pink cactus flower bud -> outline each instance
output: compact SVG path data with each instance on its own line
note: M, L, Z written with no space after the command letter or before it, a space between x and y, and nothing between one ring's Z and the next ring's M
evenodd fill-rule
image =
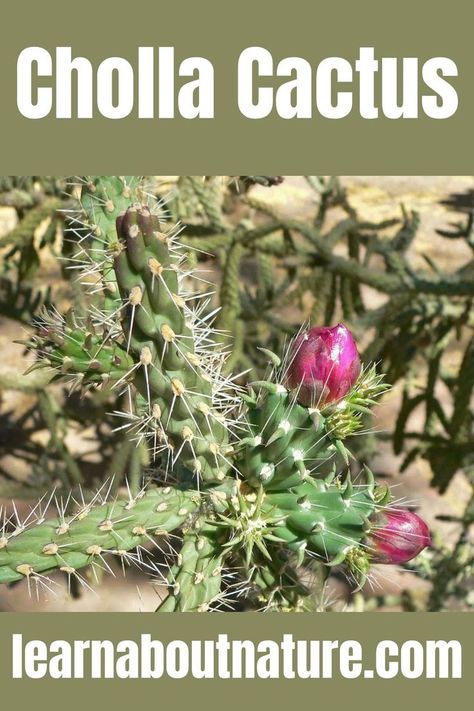
M431 536L427 525L423 519L415 513L400 509L386 509L378 517L377 524L371 533L370 540L372 561L376 563L401 564L408 562L419 554L422 550L431 545Z
M333 327L314 327L299 335L295 340L291 349L286 383L287 387L296 391L299 402L304 405L309 406L320 407L343 398L354 384L359 376L361 365L356 345L351 332L341 323Z

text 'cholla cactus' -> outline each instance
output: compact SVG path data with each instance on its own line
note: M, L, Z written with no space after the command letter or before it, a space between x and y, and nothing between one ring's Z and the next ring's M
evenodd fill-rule
M388 488L377 486L368 468L361 482L355 483L346 469L351 457L347 439L362 426L361 419L385 388L374 367L362 369L353 336L342 323L332 328L313 328L298 336L283 355L266 352L270 368L266 379L251 383L245 392L222 372L226 355L209 322L209 297L190 291L186 254L175 230L161 223L152 205L144 201L136 180L92 176L82 182L82 216L73 218L73 233L80 238L72 266L83 266L85 283L90 289L91 310L86 322L74 316L45 315L29 345L38 353L38 365L53 368L57 377L68 377L81 389L104 388L127 395L128 410L115 413L125 422L124 435L149 444L157 482L123 499L97 496L90 502L81 500L69 516L61 505L58 519L49 519L41 503L26 522L5 520L0 538L0 582L41 581L55 568L83 580L78 570L87 564L108 569L110 557L151 569L167 584L169 595L161 610L205 610L242 601L245 607L278 610L312 609L312 593L303 571L318 568L327 575L333 567L342 564L360 587L374 562L403 563L429 544L429 533L417 515L390 508ZM165 550L174 557L165 580L153 558L154 550ZM180 551L170 544L170 535L180 529L183 542Z

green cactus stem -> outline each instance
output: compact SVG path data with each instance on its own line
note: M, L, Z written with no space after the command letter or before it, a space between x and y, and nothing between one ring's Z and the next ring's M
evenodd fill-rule
M389 497L388 489L376 487L372 473L366 470L367 483L355 486L349 476L343 484L332 475L321 481L310 480L284 491L270 493L261 487L256 491L242 482L235 495L231 496L228 510L220 514L209 523L219 528L227 529L227 543L222 545L237 554L250 575L261 567L255 564L256 559L266 559L266 568L272 576L271 567L275 558L275 544L282 548L295 554L297 564L301 565L307 556L330 567L345 563L354 579L361 585L364 581L370 566L371 552L365 541L373 526L371 518L387 504ZM260 570L258 574L260 578L265 574Z
M301 553L305 552L333 566L344 562L348 557L350 551L357 550L363 554L363 541L371 529L370 517L380 508L373 485L361 485L354 487L349 477L344 485L322 482L309 482L301 484L290 492L268 494L267 505L273 507L273 516L281 515L282 523L274 526L272 535L280 539L291 550Z
M244 477L253 486L261 485L268 490L277 490L290 488L327 472L327 466L339 454L346 465L352 456L344 443L345 439L362 427L361 416L370 412L369 408L382 393L387 389L374 367L363 370L357 382L343 400L326 405L321 408L303 406L297 402L295 393L287 390L284 384L284 368L280 368L279 359L273 354L269 354L276 368L268 380L254 383L251 395L247 399L247 418L252 435L240 441L238 451L238 463Z
M191 519L200 506L200 496L195 492L173 487L161 488L151 488L130 500L115 500L102 502L81 503L75 513L70 516L61 515L53 519L45 519L45 512L38 507L35 515L30 516L28 520L10 529L5 524L0 536L0 583L8 583L24 578L33 579L57 568L71 576L85 566L95 564L107 569L106 556L126 557L127 552L150 542L156 542Z
M98 329L90 322L75 318L72 314L67 320L54 312L49 314L46 310L37 321L37 331L28 342L23 341L27 347L42 355L33 368L49 367L56 371L56 377L63 377L68 375L84 388L91 386L97 386L126 379L134 365L133 359L120 344L113 340L102 329Z
M95 293L98 287L94 283L94 279L98 282L102 292L101 308L108 314L112 314L120 304L120 300L113 265L113 260L118 248L118 240L115 224L117 217L121 214L134 202L141 200L143 193L141 177L131 176L86 176L80 179L81 192L79 209L73 212L69 217L69 232L82 248L72 261L71 267L78 267L81 271L92 283L91 287Z
M256 556L255 565L251 580L251 593L255 594L257 598L254 606L264 611L281 612L292 612L313 611L317 605L317 600L313 599L311 587L304 581L300 571L297 566L297 562L282 546L269 545L268 549L272 560ZM329 571L329 567L324 569Z
M82 503L74 514L45 520L45 511L38 508L36 514L23 523L17 521L14 527L5 525L0 539L0 582L7 583L24 578L36 578L57 568L71 575L88 564L108 568L107 556L125 557L134 548L142 549L145 544L158 541L175 529L184 528L183 547L168 579L171 596L162 606L162 610L204 610L220 599L222 567L227 557L232 557L258 585L269 576L276 576L275 562L284 550L294 555L299 566L307 555L329 567L345 563L354 577L362 583L370 564L370 550L364 542L371 529L371 517L385 505L386 491L377 489L369 474L369 483L355 487L349 479L343 485L327 481L305 483L285 492L267 492L261 487L258 492L235 482L205 493L173 487L153 487L127 500L93 500L90 504Z
M157 610L161 612L207 612L213 604L217 604L221 598L222 572L225 559L230 552L220 546L216 534L216 529L203 520L195 522L190 530L186 531L183 537L183 544L176 563L173 567L169 576L169 595Z
M158 431L158 450L166 452L168 459L175 463L179 458L180 464L208 483L222 481L230 468L228 457L231 451L225 413L230 404L225 391L226 382L220 375L221 357L208 352L212 347L207 341L206 330L201 328L192 311L187 307L180 281L180 265L172 235L162 233L159 221L145 205L127 210L117 221L117 229L120 242L120 252L115 260L114 267L125 308L123 327L127 350L141 367L135 372L134 383L142 398L141 417L150 419L150 427Z

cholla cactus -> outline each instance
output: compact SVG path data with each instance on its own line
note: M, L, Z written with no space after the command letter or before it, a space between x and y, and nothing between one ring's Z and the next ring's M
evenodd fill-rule
M361 426L361 418L385 387L373 368L362 368L352 336L342 324L332 329L303 330L283 355L265 351L270 366L267 378L251 384L246 392L224 373L226 352L209 323L208 297L187 291L189 273L177 231L161 223L155 206L149 203L139 181L129 178L88 177L81 181L81 214L72 217L72 233L78 245L72 265L80 268L91 295L91 308L87 319L70 314L65 320L54 313L44 316L29 346L38 352L37 367L50 366L58 378L68 377L80 389L109 388L128 394L129 410L117 413L124 435L149 444L158 481L122 499L99 494L90 501L81 500L70 515L61 504L58 519L46 519L46 498L25 522L5 521L0 536L0 582L47 580L47 573L57 568L82 581L80 570L87 565L109 568L109 556L159 572L148 553L151 547L174 552L170 537L180 529L183 541L166 578L169 594L160 610L204 611L242 599L246 606L275 610L313 609L315 595L302 571L318 569L324 579L334 566L343 565L360 587L366 579L372 562L382 560L381 547L392 552L384 562L411 558L430 542L426 529L408 552L406 529L400 537L397 526L380 524L397 518L387 488L377 486L369 469L359 483L337 473L348 464L351 455L345 440Z

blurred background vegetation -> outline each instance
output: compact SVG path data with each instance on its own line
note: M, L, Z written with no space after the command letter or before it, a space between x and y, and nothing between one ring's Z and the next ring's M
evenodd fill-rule
M433 528L435 546L418 558L416 570L376 571L375 580L352 598L346 579L334 580L325 609L433 610L474 608L474 409L474 183L471 177L322 177L239 176L235 177L154 176L147 179L147 191L162 201L166 220L181 223L190 266L209 282L209 315L219 306L216 322L220 337L230 348L229 370L259 372L265 365L260 346L279 352L302 322L330 325L342 320L356 333L363 361L375 361L393 387L376 410L376 417L351 445L358 455L357 467L365 462L394 488L397 500L420 511ZM25 373L34 362L21 343L34 331L34 321L51 305L65 315L74 302L75 312L87 317L90 307L73 267L80 245L66 218L74 203L75 180L43 176L0 177L0 504L12 512L11 498L23 516L43 493L56 487L56 496L66 498L71 488L93 489L113 477L112 488L122 487L126 476L135 485L150 466L146 450L124 439L111 413L120 407L110 390L84 394L50 382L52 373L43 369ZM120 574L101 583L100 597L60 587L58 598L39 605L49 610L144 610L156 608L156 590L133 572L125 581ZM24 584L0 590L0 610L33 609Z

